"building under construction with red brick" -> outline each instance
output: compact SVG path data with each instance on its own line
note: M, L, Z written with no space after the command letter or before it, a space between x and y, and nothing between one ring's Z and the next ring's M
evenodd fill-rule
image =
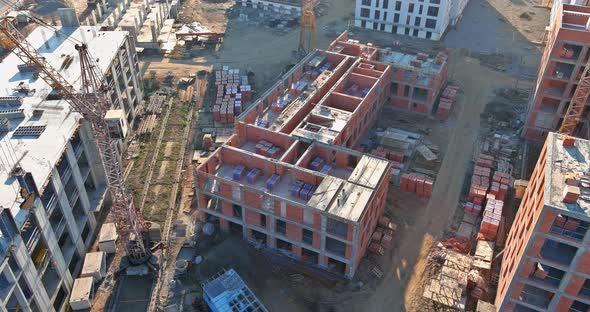
M523 136L528 139L542 141L550 131L556 131L559 127L568 108L584 69L585 65L590 57L590 6L563 4L556 4L547 38L547 43L543 54L535 88L530 102L525 126L523 132ZM590 106L586 106L583 117L579 123L576 135L587 138Z
M495 303L499 311L588 311L590 307L590 236L588 230L590 219L590 182L590 162L590 141L565 136L551 132L548 136L508 236L503 256L497 295Z
M197 199L201 219L218 224L222 230L237 233L248 239L259 241L292 257L352 278L371 240L379 219L383 215L391 173L391 165L388 160L363 153L353 149L374 123L385 105L402 101L392 94L392 87L407 89L395 76L396 66L378 61L380 50L348 40L346 32L334 42L326 52L318 50L308 55L286 74L236 119L234 135L197 168ZM429 112L446 73L446 55L440 54L441 61L429 60L439 68L438 81L425 84L422 99L415 98L419 88L413 84L406 96L409 110ZM421 74L408 74L413 82Z

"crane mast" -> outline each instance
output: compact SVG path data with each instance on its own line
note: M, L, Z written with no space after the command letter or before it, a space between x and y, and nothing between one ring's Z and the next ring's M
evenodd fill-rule
M82 87L82 94L73 86L55 69L49 64L14 26L8 18L3 18L0 22L0 30L15 46L14 52L24 63L35 67L39 76L43 80L65 100L71 105L72 110L80 114L90 123L107 179L108 189L112 199L112 205L111 210L119 238L125 247L130 264L139 264L147 262L151 256L150 249L145 245L148 241L144 240L146 225L142 215L135 210L132 198L128 192L122 178L120 163L113 147L108 127L104 116L111 107L109 88L104 77L91 57L86 44L76 44L75 48L80 56Z
M314 0L302 0L302 14L300 20L300 26L299 45L298 49L299 53L303 54L311 52L315 47L315 31L316 27L315 23ZM306 48L306 37L310 37L309 38L308 46Z
M585 67L566 113L565 113L563 121L558 131L559 133L567 135L574 135L577 125L583 114L585 106L588 101L590 94L590 58L585 66Z

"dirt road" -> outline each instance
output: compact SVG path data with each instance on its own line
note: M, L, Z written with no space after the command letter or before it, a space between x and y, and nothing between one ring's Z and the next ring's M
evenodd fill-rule
M351 312L361 309L365 311L420 311L415 300L420 297L422 282L422 274L425 270L428 250L435 240L439 239L447 228L456 211L464 179L464 175L471 160L480 125L480 114L493 95L494 88L511 84L512 79L503 74L491 70L480 65L478 61L471 58L463 58L454 56L455 63L451 65L451 76L462 85L463 96L459 114L436 182L432 197L424 211L418 214L411 225L406 228L398 238L400 242L395 251L393 265L388 268L384 268L386 272L385 276L375 292L364 300L352 300Z

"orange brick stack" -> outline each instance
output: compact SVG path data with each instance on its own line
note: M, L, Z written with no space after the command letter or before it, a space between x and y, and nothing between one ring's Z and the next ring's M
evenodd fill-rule
M378 226L373 234L371 238L371 242L369 246L369 250L373 253L379 255L383 255L384 251L393 247L393 240L395 231L397 227L396 223L391 222L389 218L383 215L378 222Z
M510 175L507 173L499 172L495 172L492 181L493 181L489 192L494 195L495 199L504 200L509 189L510 185Z
M480 154L475 166L470 189L468 200L475 205L483 205L484 200L490 187L490 182L491 168L493 168L493 157L484 154Z
M492 198L488 198L484 211L479 234L478 233L478 238L485 240L495 240L497 235L500 222L502 215L502 211L504 203L502 200L497 200Z
M406 192L410 192L415 193L419 196L424 197L429 197L432 195L433 185L433 180L429 178L422 174L412 173L405 173L407 174L402 174L400 188L401 191Z
M464 209L465 213L477 216L481 213L482 209L482 206L480 205L476 205L470 202L466 202L464 205Z
M265 140L261 140L256 144L255 149L256 153L264 156L273 158L278 159L282 152L281 148Z
M217 88L217 93L215 102L213 106L214 121L222 123L234 123L234 117L240 114L242 110L242 101L245 100L240 91L241 85L241 79L239 69L230 69L225 65L221 70L217 70L215 74L215 84Z
M389 150L381 146L379 146L371 151L371 155L372 154L379 157L387 159L391 161L399 162L399 163L403 162L404 158L404 154L402 152Z
M449 116L452 106L456 99L457 93L459 88L455 86L447 86L442 93L436 115L440 118L446 118Z

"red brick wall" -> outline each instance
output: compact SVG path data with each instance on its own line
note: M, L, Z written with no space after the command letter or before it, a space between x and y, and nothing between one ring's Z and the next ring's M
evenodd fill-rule
M500 307L506 295L511 282L514 276L516 276L516 271L521 260L527 244L531 244L528 254L532 256L538 256L544 242L543 237L539 235L529 242L535 226L541 215L544 199L544 180L547 148L547 144L545 144L532 175L530 182L509 232L503 257L500 277L495 304ZM542 216L540 228L543 230L547 229L547 223L552 221L555 216L552 212L547 212ZM514 291L509 295L512 296L519 291ZM548 221L543 221L547 215Z

